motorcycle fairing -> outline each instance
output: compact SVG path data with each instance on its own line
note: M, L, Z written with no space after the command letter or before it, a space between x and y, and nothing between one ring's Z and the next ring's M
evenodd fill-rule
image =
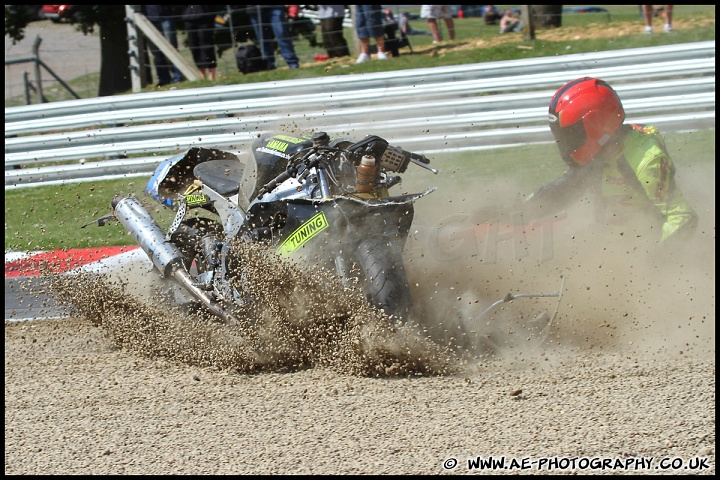
M414 216L412 201L377 204L373 204L374 209L368 212L366 203L350 197L336 197L335 199L315 201L293 201L287 203L287 211L283 212L284 222L275 239L277 245L276 252L281 255L291 255L306 245L315 245L319 247L334 249L353 248L342 238L356 238L358 232L374 235L401 238L403 246Z
M146 187L146 193L150 195L160 203L174 209L173 202L170 198L165 197L159 193L160 188L160 184L166 177L171 168L183 159L187 152L183 153L165 160L158 165L150 179Z
M198 164L212 160L234 160L240 162L237 156L229 152L217 149L212 149L201 147L192 147L188 151L161 162L151 177L146 187L146 192L160 203L176 211L178 206L174 198L178 193L184 191L193 184L195 179L194 170Z
M276 253L287 256L291 254L300 248L330 226L329 225L325 212L321 211L304 222L289 235L284 240L276 249Z
M360 203L368 207L381 207L387 205L396 205L412 203L418 199L423 197L435 191L438 188L433 186L428 188L425 192L419 193L408 194L382 198L368 198L355 195L351 196L337 196L334 198L342 198Z

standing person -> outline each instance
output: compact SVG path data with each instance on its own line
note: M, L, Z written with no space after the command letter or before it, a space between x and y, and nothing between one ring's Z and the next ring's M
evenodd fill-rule
M645 24L645 28L644 32L647 34L653 34L653 29L652 22L654 14L653 5L642 5L642 10L644 18ZM673 5L664 5L665 24L664 29L665 32L668 33L672 31L672 15Z
M177 32L173 7L168 5L143 5L143 12L147 18L175 49L178 49ZM157 86L160 87L172 83L177 83L183 81L183 76L179 69L168 61L166 57L158 47L149 41L149 49L153 56L157 79Z
M191 51L194 62L204 79L216 80L217 61L214 38L215 20L216 13L220 11L218 7L207 5L186 5L182 17L186 30L188 45Z
M442 41L442 35L440 27L437 23L438 19L443 19L447 27L450 40L455 40L455 34L454 23L449 5L421 5L421 18L425 18L428 24L434 39L432 43L437 44Z
M377 46L377 60L387 60L388 57L385 51L384 24L384 17L383 10L381 5L356 5L356 29L361 48L361 52L355 63L363 63L371 60L370 51L370 38L374 38Z
M343 22L345 15L345 5L317 5L318 17L321 29L323 42L323 46L326 50L329 58L336 58L350 55L349 48L343 32Z
M268 70L276 69L275 41L279 47L281 55L291 70L299 67L299 59L296 54L291 36L289 32L287 11L285 5L247 5L246 10L249 16L264 60Z
M533 217L551 215L582 197L583 192L589 189L596 213L596 220L606 232L618 237L647 239L649 242L667 246L689 237L697 226L697 214L684 198L675 181L675 168L661 135L655 127L625 123L625 113L620 98L611 86L601 79L585 77L565 83L553 96L549 105L550 128L563 160L569 169L559 178L545 185L526 199L524 205Z

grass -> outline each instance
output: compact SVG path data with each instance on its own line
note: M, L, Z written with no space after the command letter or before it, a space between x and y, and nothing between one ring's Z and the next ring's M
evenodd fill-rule
M5 190L5 251L26 251L111 246L134 245L134 241L117 222L101 227L95 225L80 227L111 211L110 202L115 195L136 195L149 206L153 205L144 193L146 178L130 180L118 180ZM564 165L557 155L556 147L551 144L518 147L471 153L453 154L432 158L433 165L441 169L441 173L435 176L412 166L403 175L402 191L421 191L430 185L438 185L438 191L432 194L435 201L441 201L487 185L512 184L515 190L502 192L503 196L513 197L528 193L563 172ZM678 176L681 180L683 167L715 161L715 134L713 129L696 132L667 134L666 140L678 170ZM172 212L165 208L159 212L158 221L163 225L172 220Z
M496 26L485 26L479 18L457 20L457 41L451 45L433 46L430 37L415 36L411 39L415 53L402 55L386 62L371 62L356 66L352 58L336 63L305 62L300 70L278 69L274 71L243 75L236 71L232 55L224 55L220 61L220 80L216 82L202 81L177 83L176 88L195 88L221 84L249 83L399 69L435 67L439 66L640 47L711 40L715 39L714 6L675 6L676 31L671 34L645 35L641 33L606 37L592 35L593 29L626 29L630 32L642 32L637 5L605 6L611 14L564 15L562 28L554 33L570 33L570 39L543 40L544 34L540 31L535 42L524 42L520 36L498 38ZM112 196L134 194L144 199L145 177L130 179L5 190L5 251L16 251L127 245L135 244L119 225L79 227L109 212ZM505 178L516 177L521 180L518 193L528 193L560 173L564 167L553 145L494 150L490 152L455 154L433 159L433 164L443 170L442 175L428 177L426 173L410 170L404 175L403 190L420 191L430 184L438 185L440 191L461 192ZM683 166L691 159L695 162L714 162L715 136L713 131L668 135L668 145L681 175ZM304 62L323 49L311 49L305 41L296 42L298 53ZM75 89L82 85L97 85L97 79L86 76L68 82ZM160 214L160 223L173 218L168 210ZM414 28L424 28L421 20L414 20ZM46 93L49 97L60 92L49 88ZM591 32L575 38L573 32ZM157 90L149 86L144 91ZM680 28L691 24L693 28Z

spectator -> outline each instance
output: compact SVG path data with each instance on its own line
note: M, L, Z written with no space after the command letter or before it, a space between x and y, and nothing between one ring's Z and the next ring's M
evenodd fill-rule
M443 19L447 27L450 40L455 40L455 35L454 22L449 5L421 5L421 18L425 18L428 24L434 39L432 43L437 44L442 41L442 34L439 26L437 22L438 19Z
M153 25L168 41L176 50L178 48L176 24L172 6L164 5L144 5L142 10L146 17ZM160 87L172 83L177 83L182 81L183 77L179 69L171 63L157 46L151 42L148 42L149 49L153 56L157 79L157 86Z
M644 18L645 24L645 28L644 32L647 34L653 34L653 28L652 24L653 16L658 15L653 9L653 5L642 5L642 10ZM665 23L664 30L667 34L672 31L672 15L673 5L664 5L663 11L665 18Z
M523 23L520 18L520 12L516 10L506 9L504 15L500 21L500 29L499 33L502 34L513 32L522 32Z
M356 5L356 29L358 37L360 41L361 52L355 63L363 63L371 60L370 51L370 39L374 37L377 48L377 60L387 60L388 57L385 51L384 24L384 15L381 5Z
M186 5L182 16L187 36L187 41L195 64L199 70L203 78L211 80L216 80L217 61L214 38L215 21L215 17L219 7L207 5Z
M247 5L246 7L264 60L268 70L276 69L275 46L276 41L280 49L280 53L290 69L295 69L299 67L299 59L295 51L292 38L289 32L287 10L285 5Z
M315 23L309 18L303 15L301 7L308 8L313 7L309 5L286 5L287 9L287 19L289 36L294 40L298 40L301 38L305 38L313 49L318 46L315 32L316 28Z
M696 229L697 215L675 184L675 169L662 137L655 127L625 123L625 113L620 98L611 86L600 79L585 77L565 83L552 97L549 107L550 128L562 158L569 168L562 176L540 188L525 201L526 211L534 218L541 212L545 215L552 215L589 191L594 204L598 222L606 232L627 238L641 238L666 246L690 235Z
M500 21L503 16L503 12L494 5L484 5L482 8L482 14L484 21L485 25L497 25Z
M431 35L429 31L415 29L410 25L409 20L410 15L408 11L403 11L399 19L399 28L404 35Z
M318 17L320 24L323 41L323 46L326 50L329 58L336 58L350 55L349 48L343 32L343 22L345 15L345 5L317 5L318 9Z
M397 23L397 20L392 12L393 11L389 8L384 8L383 11L384 18L383 19L383 23L387 24L388 23Z

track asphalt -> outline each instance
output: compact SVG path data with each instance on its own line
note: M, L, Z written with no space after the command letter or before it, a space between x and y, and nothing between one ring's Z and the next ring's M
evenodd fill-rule
M137 246L92 248L31 252L5 252L5 321L17 321L61 318L69 316L68 309L58 306L52 297L42 291L42 273L72 274L82 272L107 272L129 264L145 264L149 270L153 266L143 251Z

